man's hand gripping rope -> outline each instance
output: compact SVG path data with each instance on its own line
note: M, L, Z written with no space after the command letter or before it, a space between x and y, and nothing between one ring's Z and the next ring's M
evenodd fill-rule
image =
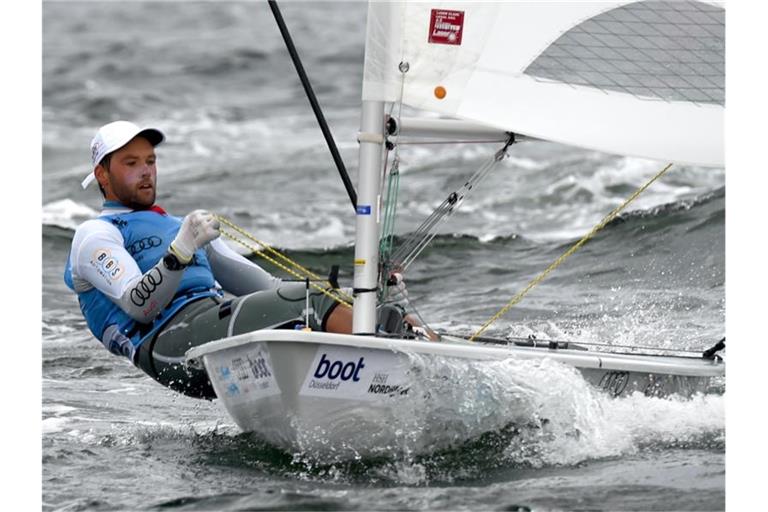
M176 237L168 249L184 264L188 264L192 259L196 251L220 236L220 223L217 217L210 212L203 210L195 210L187 215L184 219Z

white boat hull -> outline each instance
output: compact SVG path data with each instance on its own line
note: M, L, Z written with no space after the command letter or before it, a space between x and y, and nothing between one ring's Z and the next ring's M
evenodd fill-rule
M439 421L444 424L431 431L419 423L419 434L410 433L408 408L422 405L424 397L434 391L425 385L423 368L441 368L441 361L451 365L510 360L557 362L579 370L585 380L616 397L637 391L656 396L674 394L689 395L707 388L710 378L724 374L724 363L705 359L601 353L582 350L503 346L472 343L431 342L284 330L263 330L215 341L190 350L187 354L187 364L204 366L218 397L239 428L247 432L256 432L268 442L292 452L309 452L319 455L355 456L383 455L399 448L416 451L446 448L486 432L501 429L514 419L490 412L451 411ZM432 383L450 379L451 366L432 374ZM451 426L451 415L467 415L456 424Z

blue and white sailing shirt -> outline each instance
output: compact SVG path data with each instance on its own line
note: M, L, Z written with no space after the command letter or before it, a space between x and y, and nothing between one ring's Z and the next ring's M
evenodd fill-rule
M115 202L107 201L99 217L84 222L76 229L64 275L65 283L77 294L81 310L93 335L112 353L128 357L134 364L137 348L162 328L173 315L190 302L205 297L223 295L222 287L214 276L214 271L226 290L238 295L278 286L280 281L229 248L221 239L217 239L195 253L192 263L184 269L182 277L170 301L159 304L151 299L152 288L159 285L163 279L157 263L165 256L181 225L182 219L167 214L157 206L147 210L133 210ZM135 287L139 278L143 283L141 287Z

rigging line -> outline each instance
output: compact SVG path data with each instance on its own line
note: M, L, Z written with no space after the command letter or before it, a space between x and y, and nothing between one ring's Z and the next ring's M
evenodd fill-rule
M447 144L470 144L493 143L505 142L506 139L502 138L497 139L479 140L459 140L421 141L417 140L411 141L403 141L397 140L395 144L402 145L424 145Z
M403 97L406 74L408 70L407 66L403 68L402 63L399 67L401 73L400 88L400 92L397 101L392 103L392 107L390 111L394 110L395 104L396 104L398 109L397 118L399 119L402 115ZM399 164L400 160L399 156L400 152L400 148L398 144L393 144L388 140L385 146L387 149L387 156L389 155L390 147L394 149L392 168L390 170L390 178L393 170L398 173L398 181L397 185L399 189ZM387 173L387 167L386 162L382 170L382 183L385 178ZM395 196L393 208L396 210L396 205L397 189L395 189ZM388 203L392 200L390 197L388 189L386 199Z
M393 144L388 137L385 144L386 156L381 172L381 186L380 191L384 189L384 182L387 181L386 194L383 199L384 203L384 219L379 244L379 260L380 264L379 273L380 284L379 289L379 301L383 300L389 293L388 283L391 266L391 257L394 245L394 234L399 187L399 180L400 148L397 144ZM399 66L400 74L400 93L397 101L391 104L389 114L390 120L392 113L397 105L398 119L402 114L402 102L406 75L408 68L402 61ZM390 153L394 148L393 161L388 173L388 162Z
M452 193L426 220L418 230L409 237L398 252L392 259L399 262L402 269L407 268L418 256L434 238L437 233L437 227L460 206L467 192L463 194ZM466 188L467 191L471 190L473 185Z
M434 331L429 325L423 317L416 307L414 302L409 298L411 297L404 291L400 293L408 306L419 321L421 323L421 327L423 327L429 331Z
M395 219L396 217L396 208L399 185L399 160L396 159L392 164L387 182L386 197L382 226L382 234L380 242L380 251L383 261L391 255L393 244Z
M397 100L390 103L389 111L385 117L387 123L392 117L392 113L396 106L398 110L397 116L398 120L402 114L402 101L404 88L405 76L407 68L403 69L401 61L400 72L400 92ZM383 183L387 174L387 164L390 152L393 148L394 150L393 162L399 162L399 146L393 143L389 140L390 138L386 133L385 129L385 136L386 142L385 146L386 150L386 156L382 170L382 186L379 190L383 189Z
M390 274L392 270L391 257L394 247L394 235L398 196L399 186L399 157L396 156L389 171L388 176L381 236L379 242L379 263L380 261L379 276L380 283L379 290L379 301L388 296L389 290L388 285ZM387 174L385 166L383 175Z
M318 102L287 27L277 4L276 0L268 0L269 5L301 82L326 142L353 207L356 211L357 201L357 195L328 125Z
M468 194L507 154L507 150L515 141L515 134L510 134L504 146L495 153L493 158L480 167L464 184L459 190L452 192L422 224L419 228L406 239L391 260L396 262L399 267L403 269L410 265L413 261L433 239L436 235L436 226L460 207Z
M274 265L297 278L304 281L306 278L294 270L289 268L285 265L244 241L222 229L221 234L240 244L249 249L256 254L262 257ZM352 304L347 302L343 298L328 291L328 289L322 287L310 281L309 285L324 294L343 305L352 309Z
M460 203L460 199L464 197L466 193L460 195L461 190L471 190L474 184L488 171L487 164L482 167L471 177L467 180L459 191L454 191L433 211L416 231L405 241L403 245L398 251L397 255L402 255L410 252L413 245L423 236L431 232L441 219Z
M556 260L546 269L532 280L524 289L515 296L469 338L469 341L473 341L484 332L491 325L505 314L516 304L520 302L527 293L544 279L547 275L558 267L566 259L574 253L610 222L615 219L622 210L632 202L653 183L666 173L672 167L673 163L669 163L652 178L646 183L636 190L627 200L612 211L605 217L583 237L567 251Z
M293 266L310 278L318 280L322 278L276 250L267 243L257 238L229 220L221 216L217 215L218 220L223 224L231 228L238 233L243 236L258 244L271 253L280 259Z
M614 349L619 348L633 350L651 350L663 352L693 354L701 356L701 351L652 346L640 346L617 344L611 344L603 342L592 342L541 338L513 337L502 338L488 337L479 337L475 340L481 342L485 341L500 344L515 344L520 343L524 346L529 345L545 347L551 343L566 344L576 346L593 346ZM439 335L451 336L465 340L469 339L469 335L451 333L446 331L437 331Z
M495 154L494 158L484 164L469 178L459 190L451 193L422 224L418 229L407 238L393 256L392 260L397 262L402 269L407 268L432 240L437 234L436 227L455 211L461 205L468 194L488 173L500 161L509 143L504 148Z
M431 242L436 235L436 228L451 212L453 206L448 206L444 208L435 211L439 213L430 224L424 234L420 239L412 241L410 245L403 247L409 250L403 258L399 257L397 253L393 259L400 262L398 265L401 270L405 270L423 251Z
M324 279L283 254L276 250L268 244L260 240L222 216L216 215L221 223L229 227L239 234L255 242L268 252L272 254L277 258L283 260L287 265L281 264L271 257L267 256L265 252L222 230L222 234L266 259L278 267L301 279L308 277L314 280L322 280ZM353 301L352 297L342 291L338 290L335 293L347 301ZM293 267L299 271L292 270L286 266L289 265Z

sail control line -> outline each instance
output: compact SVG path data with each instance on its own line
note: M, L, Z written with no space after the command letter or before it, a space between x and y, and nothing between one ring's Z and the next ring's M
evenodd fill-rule
M291 275L298 280L306 283L307 289L311 287L333 299L346 307L351 308L354 299L338 288L337 277L332 276L336 270L329 279L324 279L278 251L265 242L258 239L243 229L224 217L217 215L219 222L236 233L234 234L226 229L221 229L221 234L237 243ZM261 249L243 240L241 236L259 245Z
M407 269L432 240L436 235L438 226L458 209L468 195L507 154L508 148L515 143L515 135L510 133L504 146L496 152L492 158L484 164L470 177L464 183L458 190L451 192L448 196L418 228L406 238L394 253L389 258L388 264L393 270L401 272Z
M556 260L546 269L537 276L520 292L516 295L468 339L471 341L475 341L495 322L505 314L515 305L520 302L527 293L542 281L545 277L559 266L597 233L618 216L620 212L624 209L652 184L666 173L671 168L673 164L669 163L647 182L639 188L626 200L620 205L612 211L567 251Z

